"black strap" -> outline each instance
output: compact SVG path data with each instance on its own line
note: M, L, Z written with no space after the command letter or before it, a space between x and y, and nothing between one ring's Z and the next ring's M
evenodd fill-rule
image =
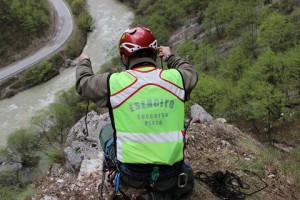
M86 132L83 133L88 136L89 136L87 122L87 118L89 106L90 102L88 98L87 100L87 104L85 114L85 124Z
M107 170L103 169L102 180L98 187L99 198L100 200L104 200L103 195L103 191L105 179Z
M131 200L123 191L119 188L120 193L122 194L124 199L127 200Z
M218 171L212 174L208 174L203 172L196 172L195 177L196 180L199 180L205 183L210 187L213 194L218 197L225 200L244 200L246 196L250 196L266 188L267 187L267 183L260 178L257 174L248 170L244 170L245 172L249 172L253 174L259 178L265 185L259 189L250 193L246 193L242 191L251 189L249 184L248 184L244 182L236 175L232 173L227 171L224 173L220 171Z

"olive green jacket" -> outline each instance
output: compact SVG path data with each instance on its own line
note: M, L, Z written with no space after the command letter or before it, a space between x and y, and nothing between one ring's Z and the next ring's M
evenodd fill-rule
M107 106L107 101L109 100L108 87L108 81L109 73L94 74L90 60L86 59L79 63L76 72L76 89L78 94L91 100L99 106L103 107ZM168 68L174 68L178 70L181 74L183 79L185 91L186 91L186 100L188 100L191 92L197 83L198 79L197 73L193 66L179 57L171 56L167 61ZM153 59L147 58L138 58L130 62L130 68L135 66L139 66L139 63L144 63L146 62L151 65L156 65Z

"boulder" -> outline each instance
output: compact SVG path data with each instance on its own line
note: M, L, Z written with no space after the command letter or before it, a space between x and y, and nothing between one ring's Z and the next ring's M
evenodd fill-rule
M84 173L89 173L94 171L99 170L101 161L102 151L100 145L99 138L99 134L102 127L106 124L110 122L109 114L107 113L100 115L98 115L95 111L91 111L74 125L69 132L67 139L66 146L64 150L66 161L66 168L72 171L76 171L81 170L81 175Z
M197 104L195 104L191 106L191 115L192 121L190 122L194 123L198 122L199 123L208 122L213 120L214 119L210 114L206 112L204 108L203 108L199 105Z

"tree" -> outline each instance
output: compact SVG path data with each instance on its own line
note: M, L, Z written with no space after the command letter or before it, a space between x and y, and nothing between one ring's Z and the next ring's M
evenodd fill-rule
M47 32L46 31L50 26L50 17L49 4L47 1L29 0L0 0L0 47L1 57L4 61L14 53L19 51L20 49L25 48L31 43L34 38L40 37Z
M74 15L77 16L82 12L85 11L85 4L84 0L74 0L73 2L72 0L71 7L72 10Z
M257 43L257 30L256 25L250 25L250 27L246 28L243 33L242 33L239 41L239 45L242 50L244 53L244 54L251 63L253 63L254 60L258 58L259 54L259 47Z
M219 57L215 48L213 45L205 43L201 43L197 48L197 50L195 50L194 57L193 59L195 64L198 65L200 70L205 72L207 73L216 70L218 66L219 65L218 60Z
M200 80L196 86L191 94L191 99L192 100L187 103L188 106L193 104L196 103L200 105L205 108L208 112L214 116L217 116L222 114L225 109L225 100L227 95L228 97L230 91L226 82L221 80L217 80L217 79L211 76L203 74L204 73L199 73L199 80Z
M285 98L281 91L272 85L266 82L255 80L253 76L252 78L248 79L243 79L239 86L243 92L241 96L245 103L244 108L243 119L247 120L252 121L254 126L255 126L258 133L266 133L268 137L269 142L273 141L272 140L272 135L274 128L281 123L283 118L287 112L285 105Z
M35 127L37 132L41 137L46 139L47 143L53 146L54 148L58 143L61 147L62 146L66 140L69 129L72 125L73 121L73 115L71 110L66 104L58 103L52 103L47 110L42 111L36 116L32 118L32 123Z
M223 38L226 36L225 32L225 28L228 23L233 19L234 8L235 6L235 2L231 0L229 1L222 0L220 1L210 1L208 6L204 14L205 15L204 22L206 29L207 33L211 33L215 31L219 39Z
M266 48L269 47L275 52L281 52L286 50L290 47L293 47L295 39L295 34L294 34L296 29L295 25L285 16L278 13L273 13L263 21L259 28L259 32L258 43L262 48Z
M233 2L234 5L231 4L232 8L230 9L231 15L230 19L225 26L225 28L226 36L233 39L243 34L246 30L250 30L254 31L257 27L258 19L257 20L258 11L255 7L257 3L255 0L251 0L253 1L237 1Z
M27 166L33 166L37 165L39 161L38 150L40 150L39 138L35 135L31 133L26 129L21 129L11 133L8 137L7 144L8 148L14 156L19 155L20 156L22 165Z
M237 83L242 77L245 70L249 68L250 64L250 60L249 59L245 53L243 48L240 47L242 46L237 46L231 50L227 58L225 59L224 60L223 64L220 68L221 73L224 78L229 80L232 81L233 84L237 85Z
M80 29L84 31L89 31L91 30L92 22L92 18L89 14L85 12L82 12L78 15L77 20L77 24Z
M287 100L287 106L291 108L293 108L299 105L300 105L300 65L299 67L300 59L300 46L291 49L284 54L280 56L282 67L285 69L286 73L282 74L283 78L283 84L280 85L280 87L286 96Z
M181 57L185 57L189 62L190 60L190 62L194 60L195 48L195 46L192 41L185 41L184 43L180 44L177 48L176 53Z
M286 72L285 68L280 63L280 59L270 48L267 51L263 53L253 65L244 74L241 80L238 85L240 92L241 90L240 96L241 102L245 103L244 104L244 119L252 121L257 128L257 131L260 132L263 130L268 136L270 142L271 140L271 135L274 128L282 122L282 119L288 115L288 109L286 108L286 104L287 100L281 87L286 80L284 79Z

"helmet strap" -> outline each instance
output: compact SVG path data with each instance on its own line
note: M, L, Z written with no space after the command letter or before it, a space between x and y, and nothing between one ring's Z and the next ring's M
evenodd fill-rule
M121 63L122 63L124 67L125 65L125 69L128 70L129 68L129 57L126 57L123 53L120 58L121 59Z

